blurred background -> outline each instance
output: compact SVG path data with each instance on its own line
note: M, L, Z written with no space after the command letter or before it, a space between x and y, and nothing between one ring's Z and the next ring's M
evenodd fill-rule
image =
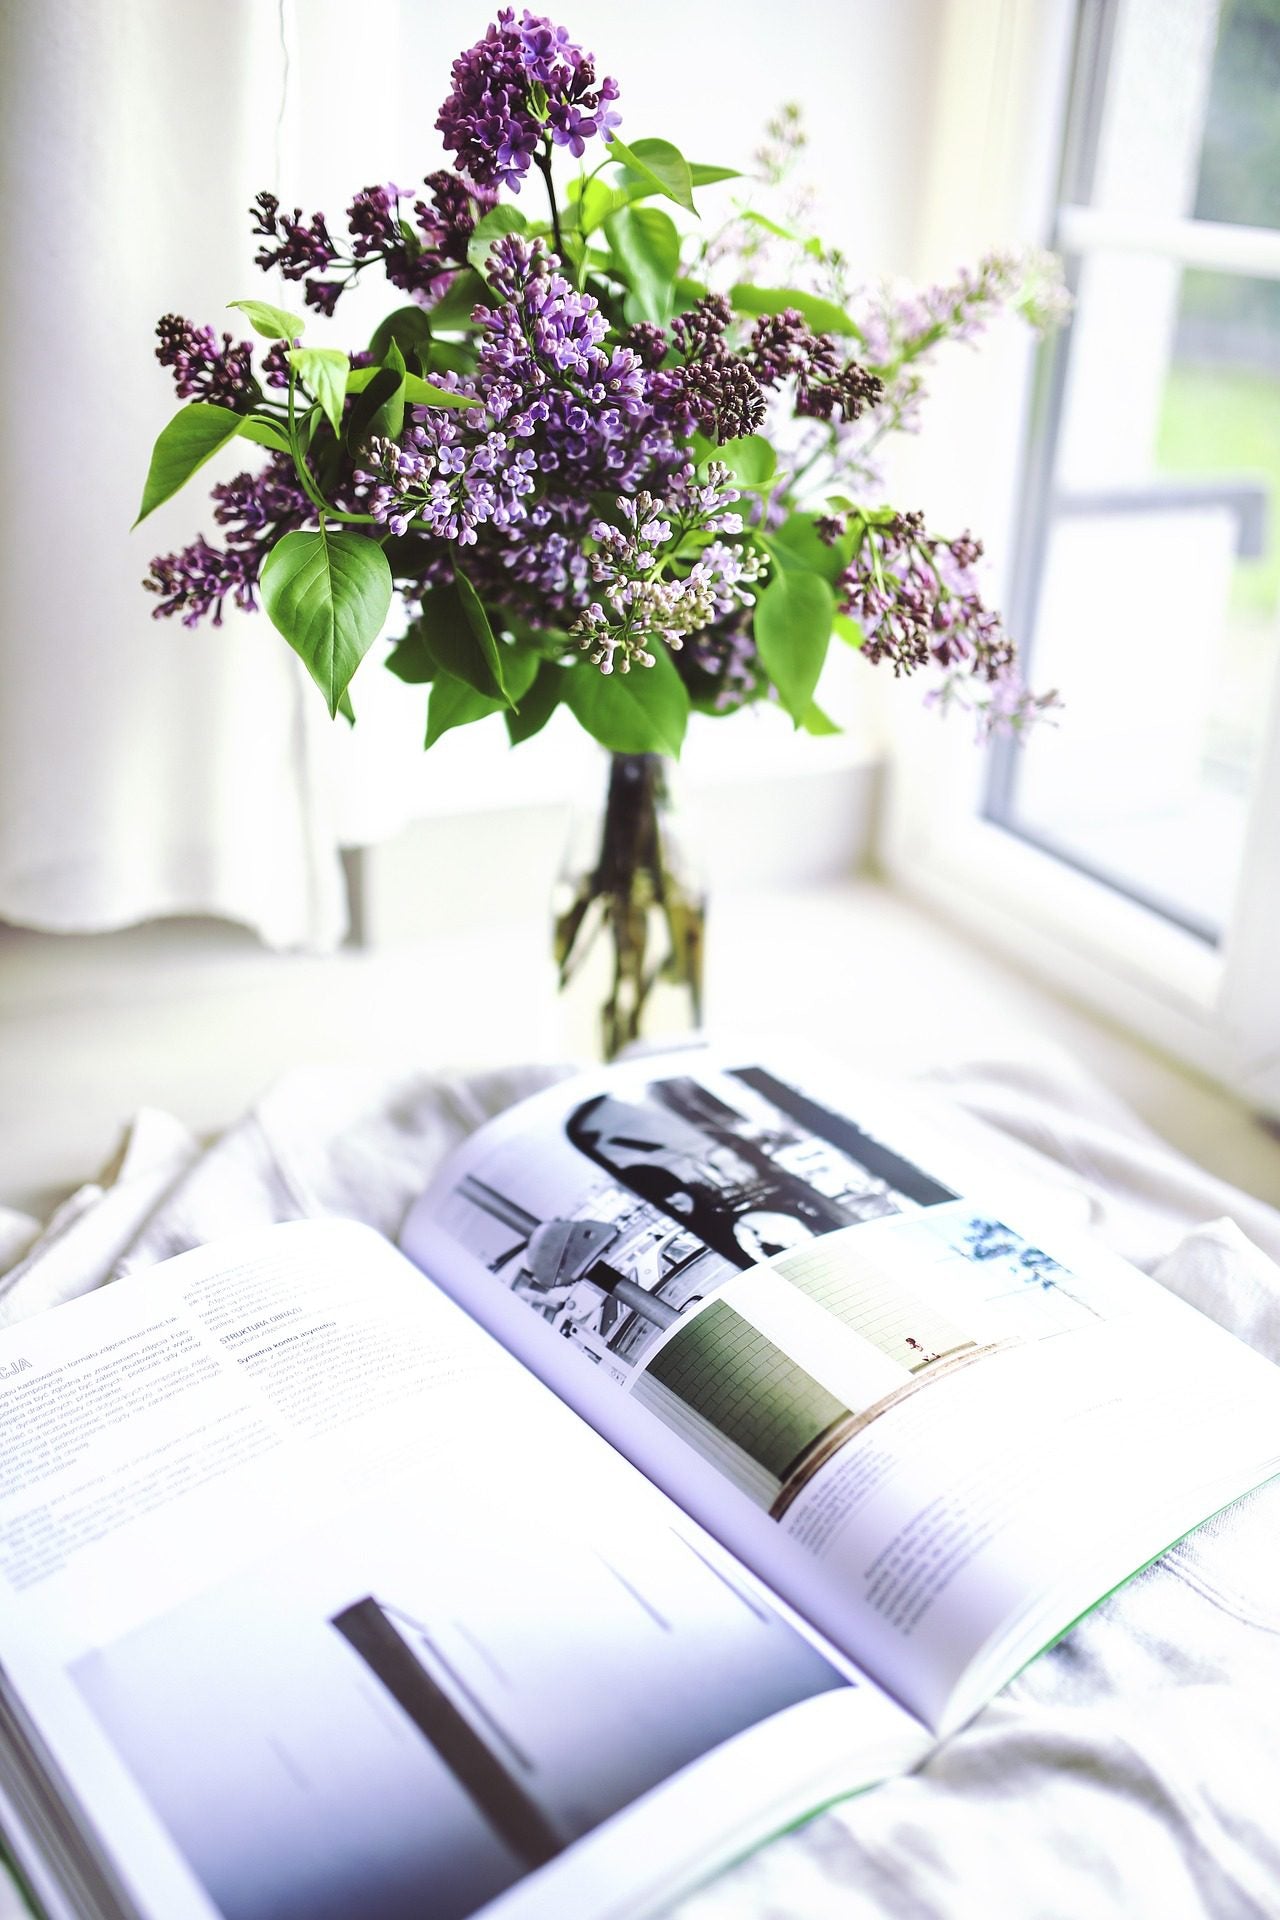
M693 159L749 168L769 117L787 100L803 107L813 229L846 251L856 278L938 281L991 247L1049 245L1062 255L1076 303L1072 323L1043 349L1012 324L940 359L920 434L889 465L889 497L985 539L992 596L1026 651L1032 682L1062 691L1062 723L1019 747L976 753L962 715L943 722L846 653L821 697L845 731L817 741L756 710L690 732L684 783L713 891L710 1017L908 1066L1044 1032L1068 1046L1197 1155L1280 1199L1277 1149L1254 1115L1280 1112L1280 540L1280 0L735 0L735 5L575 0L562 21L620 83L625 137L669 137ZM331 725L303 670L262 619L229 612L220 630L153 622L140 583L150 557L212 530L200 481L129 535L153 438L173 407L169 378L153 362L154 320L169 311L221 328L228 297L297 298L258 272L246 209L257 190L336 215L370 181L416 182L443 159L433 127L453 56L483 33L487 10L413 0L223 0L215 9L138 0L3 0L5 513L0 542L0 1186L24 1195L57 1187L138 1100L169 1102L197 1126L221 1125L270 1073L310 1054L392 1052L432 1065L578 1051L550 994L547 899L572 805L597 798L599 758L566 724L511 754L497 720L448 737L424 759L419 693L363 667L355 732ZM384 308L375 284L314 329L315 341L357 346Z

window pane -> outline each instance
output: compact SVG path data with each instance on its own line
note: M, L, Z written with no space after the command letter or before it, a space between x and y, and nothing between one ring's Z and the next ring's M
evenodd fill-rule
M998 757L988 810L994 817L1215 941L1223 934L1239 872L1249 800L1280 655L1280 550L1275 525L1280 482L1280 281L1186 268L1155 253L1099 249L1072 263L1078 307L1058 368L1030 511L1021 600L1011 611L1029 646L1034 684L1059 687L1065 702L1060 728ZM1089 117L1098 130L1088 190L1096 203L1139 195L1152 215L1187 213L1233 224L1280 226L1280 0L1187 0L1129 0L1117 9L1104 110ZM1184 63L1153 92L1151 59L1176 24L1182 57L1201 47L1199 78Z

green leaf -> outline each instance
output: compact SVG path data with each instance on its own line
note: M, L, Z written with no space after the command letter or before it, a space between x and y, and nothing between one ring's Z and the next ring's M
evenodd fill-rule
M473 408L483 404L478 398L453 392L407 372L404 377L404 397L408 404L434 406L459 409Z
M160 433L154 447L135 527L162 503L174 495L197 470L222 446L242 432L245 418L227 408L204 402L193 402L182 409Z
M775 314L791 308L798 311L814 331L861 339L860 329L844 310L828 300L801 290L759 288L740 282L731 289L730 302L738 312L754 316Z
M386 618L392 595L392 579L387 559L378 543L353 531L323 529L288 533L274 546L262 568L260 586L264 608L273 623L302 659L325 695L332 716L336 714L350 680Z
M853 541L848 532L830 546L822 540L810 515L798 513L790 516L779 529L761 537L778 564L789 571L806 571L818 575L832 584L850 562Z
M791 230L786 228L754 209L745 209L737 216L741 221L755 226L779 238L789 242L798 243L798 236Z
M336 435L341 435L343 406L351 370L347 354L338 349L326 348L291 349L288 357L289 363L328 419Z
M757 599L754 620L754 634L760 658L788 713L799 727L810 707L831 636L835 602L830 586L816 574L802 571L789 572L779 569Z
M490 251L495 241L508 233L526 233L529 224L527 218L517 209L507 204L502 204L493 208L478 221L468 242L467 257L469 264L479 272L485 272Z
M446 732L459 726L472 723L500 710L504 703L485 697L469 685L442 670L436 677L428 702L427 728L423 748L428 749Z
M402 371L392 366L376 369L376 376L354 398L346 423L345 434L347 445L353 454L368 440L376 436L397 440L403 427L404 404Z
M584 237L600 228L610 215L629 204L633 194L627 187L611 188L598 176L589 180L577 203L579 230ZM641 192L653 191L653 188L644 187Z
M799 722L800 728L810 735L820 737L842 734L843 729L815 703L811 702Z
M253 299L244 299L228 303L229 308L243 312L255 331L264 338L292 342L305 331L306 322L304 318L267 303Z
M416 621L387 656L383 664L389 672L407 684L428 684L436 677L436 664L424 644Z
M865 642L865 633L860 623L845 613L837 612L833 619L833 632L848 644L856 648L861 648Z
M432 589L423 597L422 612L417 627L424 645L437 667L501 706L510 705L503 675L503 663L490 623L470 581L458 570L453 583Z
M673 144L660 139L645 139L628 146L615 135L609 145L609 158L627 168L663 195L697 216L692 194L692 177L689 163Z
M474 370L474 356L467 344L434 339L423 363L426 374L449 371L466 375Z
M491 294L483 277L471 267L457 275L446 292L431 310L431 327L434 335L444 331L466 331L473 327L472 313L477 304L492 304L496 297Z
M548 659L537 662L535 676L527 690L517 698L515 706L504 715L510 743L514 746L534 736L544 727L561 698L566 682L566 670Z
M584 729L611 752L656 752L679 756L689 716L689 695L665 647L655 646L655 666L604 675L584 658L569 669L563 697Z
M674 283L679 264L680 238L673 221L661 209L639 206L624 208L611 215L604 225L615 259L630 285L624 305L624 317L631 322L642 320L664 325L674 314Z
M406 358L429 349L432 337L432 328L428 317L420 307L412 305L394 310L376 329L369 343L369 351L378 363L384 362L389 348L394 341Z
M254 416L242 419L240 430L241 437L275 451L289 452L290 448L287 433L273 421Z
M740 170L713 165L690 162L690 171L692 183L695 187L713 184L729 179L742 177Z
M726 463L739 486L749 488L760 488L768 484L776 470L776 456L773 448L764 437L755 434L729 440L713 448L710 456Z

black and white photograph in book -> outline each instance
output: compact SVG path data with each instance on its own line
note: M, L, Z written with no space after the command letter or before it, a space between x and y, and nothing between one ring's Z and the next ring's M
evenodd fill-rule
M188 1866L226 1920L462 1920L726 1741L787 1708L850 1684L832 1664L694 1538L668 1526L637 1540L557 1532L546 1500L507 1509L489 1535L462 1501L446 1513L426 1486L423 1510L395 1546L374 1527L238 1575L79 1661L74 1679Z
M762 1068L744 1067L718 1076L664 1078L650 1082L638 1099L603 1093L581 1103L567 1119L566 1135L577 1149L742 1269L815 1237L871 1219L954 1200L953 1191L849 1120Z
M617 1380L625 1382L659 1336L740 1270L706 1245L690 1228L639 1197L621 1182L595 1179L570 1211L542 1219L528 1207L523 1176L529 1156L497 1154L477 1173L466 1173L454 1189L454 1218L461 1214L467 1245L482 1257L493 1273L561 1335Z

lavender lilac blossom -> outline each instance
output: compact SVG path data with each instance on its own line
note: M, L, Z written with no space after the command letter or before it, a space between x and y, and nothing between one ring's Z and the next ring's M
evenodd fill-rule
M610 108L619 95L616 81L606 77L597 82L594 59L549 20L526 11L518 24L513 8L502 9L481 40L453 61L453 89L441 108L436 124L446 148L455 153L457 167L482 187L506 186L517 193L533 159L547 140L568 150L576 157L583 155L586 140L600 134L607 142L621 117Z
M896 677L930 666L943 669L943 684L930 695L931 704L961 704L977 711L981 736L1019 731L1058 703L1056 694L1035 696L1026 688L1016 666L1016 650L997 613L984 606L974 570L983 547L967 533L949 541L929 535L918 512L864 521L853 560L836 584L842 610L860 623L863 633L863 657L873 664L888 660Z
M413 530L476 550L468 565L481 592L488 588L505 604L544 619L576 613L589 575L586 551L595 494L629 495L644 482L661 486L686 463L673 431L672 410L632 348L606 346L607 321L593 296L575 290L542 246L509 234L494 244L488 275L503 304L475 311L481 329L475 376L439 375L441 384L482 403L468 410L421 409L401 446L379 441L359 479L372 488L367 509L398 535Z
M742 516L729 510L739 496L729 485L730 471L724 463L711 461L705 482L699 482L691 464L676 475L662 499L642 490L636 497L620 496L615 504L623 526L597 520L590 529L597 546L589 561L592 584L604 588L600 599L591 600L569 631L604 674L656 664L648 642L661 641L677 653L687 637L755 603L751 589L764 569L756 553L715 539L703 546L686 574L663 578L665 563L678 559L683 540L691 533L741 533Z

